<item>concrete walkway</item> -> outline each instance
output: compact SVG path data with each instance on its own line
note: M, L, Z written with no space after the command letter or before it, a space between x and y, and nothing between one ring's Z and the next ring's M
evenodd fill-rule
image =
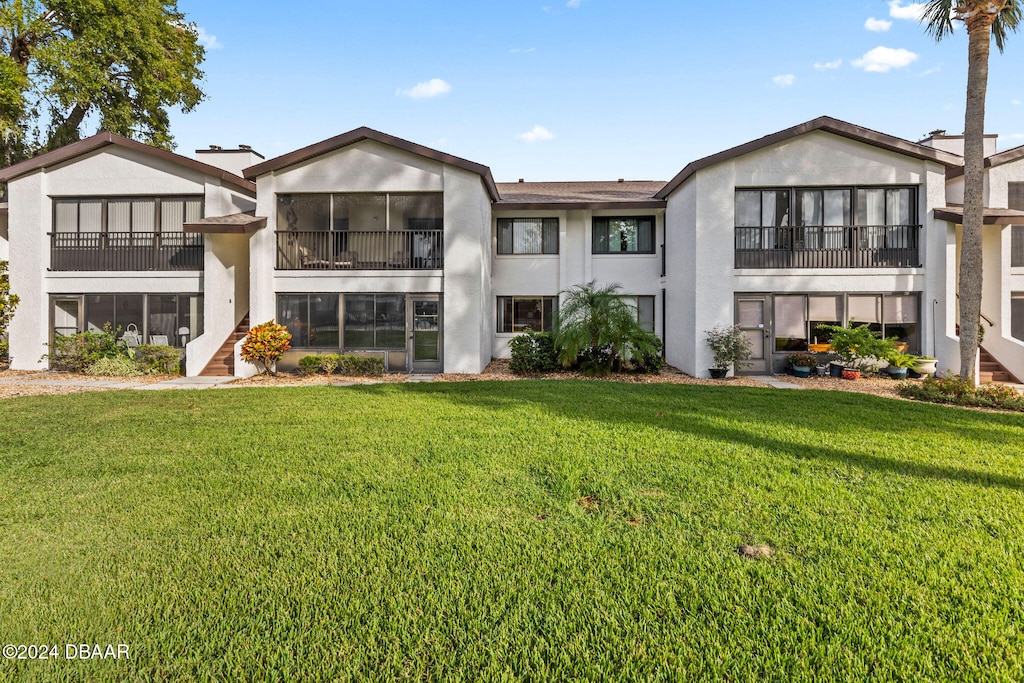
M220 385L224 385L234 381L235 377L214 377L198 376L196 377L182 377L152 384L137 385L130 388L142 391L147 390L153 391L179 389L204 389Z
M748 379L758 382L777 389L792 389L801 390L805 387L796 384L780 380L770 376L748 376Z

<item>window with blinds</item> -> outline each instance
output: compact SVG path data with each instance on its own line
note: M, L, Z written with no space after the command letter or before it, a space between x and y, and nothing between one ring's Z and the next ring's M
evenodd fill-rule
M497 223L498 241L497 254L502 255L539 254L558 254L558 244L559 218L498 218Z
M203 217L203 199L199 196L181 196L175 197L76 198L54 198L54 233L82 233L165 234L182 232L184 223L194 221Z
M1024 225L1015 225L1011 227L1011 267L1024 267ZM1024 182L1008 182L1008 209L1024 210Z

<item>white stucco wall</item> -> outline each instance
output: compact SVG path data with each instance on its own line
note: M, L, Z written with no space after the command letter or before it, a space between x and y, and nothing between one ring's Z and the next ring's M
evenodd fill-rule
M204 334L190 341L186 347L186 375L191 376L199 375L248 311L249 285L249 236L242 234L207 234L204 241Z
M125 293L202 293L204 287L202 271L169 271L65 272L49 271L50 237L53 219L52 197L202 195L206 217L252 209L254 200L238 189L222 186L220 181L195 170L133 150L109 145L52 168L40 170L9 183L9 219L12 262L11 269L12 283L22 300L11 330L12 369L41 369L47 365L38 359L46 352L49 335L49 294Z
M947 254L942 239L949 236L947 223L935 221L927 207L945 204L944 168L939 164L918 160L827 133L817 131L701 170L669 198L668 217L674 231L683 232L682 250L670 245L669 283L673 318L679 297L684 317L692 315L691 322L669 326L683 335L678 341L669 333L669 361L688 373L705 376L713 358L704 340L704 333L715 325L734 323L734 293L809 292L921 292L923 320L920 324L923 349L928 350L931 340L929 306L924 305L935 297L945 301ZM925 242L923 268L854 270L734 269L734 200L736 187L798 187L854 185L915 185L919 187L919 214ZM693 264L693 276L675 273L677 257ZM695 292L692 307L685 304L690 292Z
M8 224L8 216L6 212L0 212L0 260L4 261L9 260L9 247Z

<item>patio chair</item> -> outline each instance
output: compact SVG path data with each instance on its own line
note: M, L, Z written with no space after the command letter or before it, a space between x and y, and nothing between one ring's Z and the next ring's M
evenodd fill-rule
M341 268L353 268L357 267L358 259L358 253L355 251L343 251L339 253L336 262L336 267Z
M298 248L302 268L326 268L330 266L330 262L313 255L307 247L300 245Z
M397 268L395 269L409 268L411 263L410 254L408 251L399 250L394 252L388 262L389 268Z

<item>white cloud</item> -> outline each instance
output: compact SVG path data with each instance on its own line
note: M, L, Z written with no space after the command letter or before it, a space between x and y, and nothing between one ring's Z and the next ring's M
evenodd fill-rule
M787 87L793 85L797 77L793 74L782 74L784 75L779 75L772 78L773 84L780 87Z
M920 21L924 14L926 3L910 3L904 6L901 0L889 0L889 13L892 18Z
M1020 105L1022 104L1022 100L1018 99L1014 99L1010 102L1014 105Z
M942 65L940 64L926 70L920 74L921 77L925 77L941 71Z
M196 26L197 41L208 50L222 49L223 45L215 35L208 33L202 26Z
M395 94L416 99L426 99L449 93L451 90L451 85L442 79L438 78L433 78L428 81L418 83L413 87L409 89L398 89Z
M1024 133L1014 133L1016 134L1011 134L1009 137L1012 139L1024 139Z
M583 0L567 0L566 6L572 9L576 9L579 8Z
M529 48L513 48L509 50L509 54L524 54L531 53L535 51L534 46Z
M889 30L892 26L892 22L887 20L871 17L866 20L864 25L865 29L875 32L884 32Z
M535 125L532 130L517 135L516 138L525 142L531 143L541 141L551 140L556 136L541 125Z
M891 48L880 46L867 52L860 58L853 61L852 65L868 72L875 72L884 73L896 68L904 68L918 59L918 54L902 48Z
M818 62L814 64L814 68L819 71L826 70L832 70L840 68L842 64L843 60L841 59L836 59L836 60L824 62Z

